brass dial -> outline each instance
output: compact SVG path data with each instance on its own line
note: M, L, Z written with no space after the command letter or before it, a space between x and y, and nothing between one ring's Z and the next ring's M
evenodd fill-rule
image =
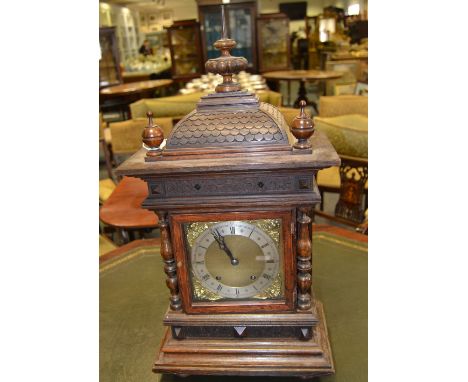
M191 262L194 275L199 281L203 287L224 298L240 299L252 297L267 289L277 277L279 270L280 257L276 245L269 235L257 226L241 221L228 221L214 224L202 232L195 241L191 251Z

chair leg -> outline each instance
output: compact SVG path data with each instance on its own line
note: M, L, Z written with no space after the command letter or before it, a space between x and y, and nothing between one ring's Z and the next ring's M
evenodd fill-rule
M129 240L129 235L128 231L122 228L119 229L119 234L123 245L129 243L130 239Z
M111 156L109 150L105 141L104 140L100 140L100 143L104 154L106 169L108 173L109 178L112 179L113 179L112 167L111 160Z

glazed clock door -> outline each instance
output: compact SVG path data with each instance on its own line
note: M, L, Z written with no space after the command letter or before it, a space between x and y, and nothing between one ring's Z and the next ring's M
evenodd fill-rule
M293 309L294 281L290 275L294 275L292 256L291 211L278 212L234 213L193 215L176 215L172 216L175 242L175 251L178 267L179 282L185 310L189 313L206 312L246 312L261 311L265 309L283 311Z

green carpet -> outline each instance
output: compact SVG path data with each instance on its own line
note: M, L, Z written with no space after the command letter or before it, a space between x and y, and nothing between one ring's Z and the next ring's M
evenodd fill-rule
M195 376L182 379L171 375L158 375L151 372L151 367L163 333L162 319L168 304L168 292L165 282L165 276L158 248L147 247L132 251L101 264L100 275L100 382L193 381L221 382L242 381L299 381L295 378L202 376ZM324 304L336 371L334 376L320 378L320 382L367 382L367 244L356 242L326 233L314 234L313 243L314 258L313 263L314 290L316 295Z

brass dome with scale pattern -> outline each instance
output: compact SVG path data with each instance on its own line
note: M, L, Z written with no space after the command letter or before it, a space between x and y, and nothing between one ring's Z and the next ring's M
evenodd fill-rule
M284 118L276 108L266 103L259 103L257 108L242 110L232 110L228 107L215 113L211 112L202 112L195 110L189 114L177 124L168 140L167 149L188 147L193 148L202 148L243 144L253 147L260 145L289 144L288 138L284 129L286 125Z

